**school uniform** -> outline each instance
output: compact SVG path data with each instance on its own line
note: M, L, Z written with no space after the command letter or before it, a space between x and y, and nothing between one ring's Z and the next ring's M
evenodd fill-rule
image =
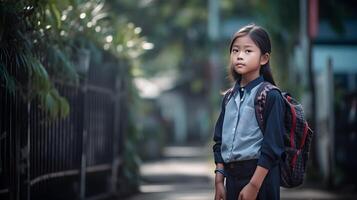
M213 147L214 157L216 163L224 163L226 175L226 180L227 200L236 200L240 192L249 181L254 173L257 166L263 167L269 170L260 189L257 199L263 200L267 199L271 200L280 199L280 173L279 164L284 148L283 134L284 132L284 102L279 91L275 90L268 91L264 115L265 125L263 134L258 125L255 114L254 104L254 100L258 87L264 82L264 78L261 76L246 85L245 87L241 87L239 82L236 83L233 89L232 97L226 103L224 99L221 108L221 112L216 124L214 134L214 138L215 143Z

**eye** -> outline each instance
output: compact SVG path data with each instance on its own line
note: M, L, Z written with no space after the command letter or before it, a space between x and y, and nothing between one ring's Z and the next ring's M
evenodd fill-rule
M251 50L245 50L245 53L249 53L253 51Z
M232 53L236 53L240 50L237 49L232 49Z

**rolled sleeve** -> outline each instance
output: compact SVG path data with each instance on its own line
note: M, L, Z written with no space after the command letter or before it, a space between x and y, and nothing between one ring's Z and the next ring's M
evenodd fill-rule
M213 151L215 163L222 163L224 162L222 157L221 154L222 133L222 129L225 112L225 100L226 96L224 96L224 97L221 104L221 111L218 119L215 126L213 140L214 140Z
M284 102L283 98L281 94L278 90L270 90L267 95L267 100L264 112L265 127L263 132L264 136L261 149L261 155L258 161L258 165L265 168L269 170L270 169L277 164L278 164L284 151L284 144L283 135L285 130L284 127L284 117L285 109Z

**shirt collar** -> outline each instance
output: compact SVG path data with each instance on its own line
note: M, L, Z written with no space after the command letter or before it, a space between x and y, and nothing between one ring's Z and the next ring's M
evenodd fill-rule
M244 87L243 88L248 92L250 92L252 88L253 89L256 86L264 81L264 80L263 76L259 76L259 77L251 81ZM234 91L238 91L238 90L243 87L240 87L240 81L238 80L235 85L234 87Z

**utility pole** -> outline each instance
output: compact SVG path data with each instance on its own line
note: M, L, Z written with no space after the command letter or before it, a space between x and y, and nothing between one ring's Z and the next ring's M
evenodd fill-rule
M304 90L305 91L304 94L307 98L307 105L304 105L306 112L310 127L314 130L316 129L316 96L314 72L312 64L312 56L311 49L312 51L311 41L311 37L314 37L317 33L316 25L318 27L318 22L314 21L315 24L311 24L312 22L311 18L312 14L316 17L318 17L318 13L313 13L312 6L317 9L318 1L316 0L300 0L300 36L301 46L303 57L303 61L302 72L301 76ZM317 167L316 153L316 149L312 148L312 152L311 154L313 165ZM316 137L312 142L314 147L316 147ZM313 29L311 25L315 25ZM317 12L317 10L314 11Z
M210 51L209 64L211 75L211 89L210 94L213 100L215 95L216 97L219 90L220 84L219 61L218 52L216 46L219 39L219 0L209 0L208 3L208 29L209 43Z

